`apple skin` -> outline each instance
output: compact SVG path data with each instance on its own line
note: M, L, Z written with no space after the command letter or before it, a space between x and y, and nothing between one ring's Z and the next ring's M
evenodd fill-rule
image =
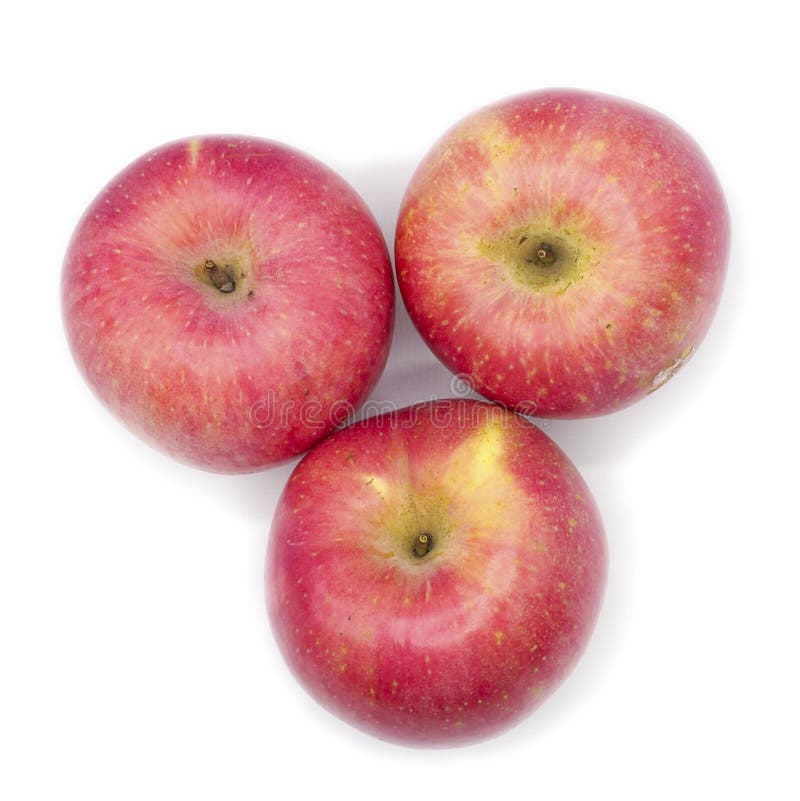
M617 98L574 90L546 90L504 100L467 117L445 135L419 165L403 200L394 244L399 287L412 319L431 349L450 370L469 378L482 395L522 412L547 417L577 418L608 413L631 404L664 384L694 352L710 325L721 294L729 248L729 218L721 188L706 158L691 138L668 119L649 109Z
M341 423L334 412L356 407L366 398L386 363L393 319L393 284L387 248L374 218L352 188L326 166L282 144L253 138L218 136L175 141L142 156L108 184L84 214L69 245L62 273L62 309L67 334L77 365L102 402L137 434L178 458L207 470L232 473L258 470L305 451Z
M451 398L410 407L354 424L334 434L305 456L288 481L274 516L267 559L266 595L273 632L291 670L312 696L345 721L382 739L413 745L452 746L488 737L508 727L539 705L567 674L583 650L595 622L606 578L606 546L601 520L589 490L574 466L552 441L529 421L497 405ZM430 551L417 551L420 533L428 534Z

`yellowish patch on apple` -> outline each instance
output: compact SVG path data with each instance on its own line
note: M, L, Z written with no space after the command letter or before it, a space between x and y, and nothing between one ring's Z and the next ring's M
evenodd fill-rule
M502 464L502 457L504 453L504 433L501 421L494 421L480 429L455 450L449 460L442 481L445 486L459 487L461 492L472 493L487 482L497 480L499 471L504 471Z
M389 494L389 486L385 479L372 475L364 475L364 484L383 498L386 499Z
M188 145L190 161L190 167L196 167L201 147L201 141L196 138L191 140Z

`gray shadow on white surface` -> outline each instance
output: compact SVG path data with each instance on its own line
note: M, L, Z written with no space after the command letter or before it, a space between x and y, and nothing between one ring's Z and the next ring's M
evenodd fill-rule
M452 374L436 358L419 335L404 305L395 279L395 322L392 343L386 368L370 396L370 400L380 403L392 403L400 407L437 397L450 397ZM353 167L345 171L345 175L359 192L374 214L383 234L393 261L395 227L403 195L415 168L412 161Z

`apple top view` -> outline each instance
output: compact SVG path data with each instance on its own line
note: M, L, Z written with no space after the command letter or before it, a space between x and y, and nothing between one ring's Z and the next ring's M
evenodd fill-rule
M412 319L434 353L453 371L470 377L479 392L520 412L547 417L585 417L616 411L662 386L694 352L709 326L720 296L729 249L729 219L723 195L709 164L695 143L673 123L649 109L615 98L571 90L546 90L502 101L467 118L449 131L424 159L407 190L399 216L395 246L398 283Z
M549 438L524 418L495 405L451 398L417 405L358 423L333 435L307 455L291 476L277 507L270 537L266 588L273 628L284 655L295 674L315 698L350 723L380 737L409 744L452 745L478 740L507 728L541 703L571 669L587 642L599 607L606 571L605 535L593 498L574 466Z
M101 400L135 432L182 460L216 472L256 471L307 450L334 428L333 407L346 412L366 399L387 359L393 312L393 284L386 244L369 210L346 182L317 161L278 143L248 138L210 137L174 142L141 157L107 185L86 212L74 234L65 259L62 280L63 315L72 352L82 372Z

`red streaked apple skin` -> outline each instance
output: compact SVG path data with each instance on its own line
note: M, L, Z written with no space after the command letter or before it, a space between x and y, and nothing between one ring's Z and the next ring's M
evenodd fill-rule
M451 129L424 159L408 187L399 216L395 247L399 286L413 321L436 355L453 371L470 377L481 394L521 411L547 417L588 417L618 410L658 388L689 358L705 335L720 298L729 249L729 219L722 192L708 161L688 135L659 113L623 100L574 90L547 90L508 99L475 113ZM531 243L558 237L569 246L564 274L529 273Z
M512 725L542 702L571 669L588 640L600 604L606 573L605 538L596 505L579 473L554 443L530 422L498 406L466 400L433 401L356 424L333 435L308 454L292 474L276 509L268 550L266 590L273 631L290 668L312 696L344 720L383 739L414 745L456 745L488 737ZM431 549L419 559L411 550L421 529L431 536Z
M67 335L77 364L100 399L135 432L180 459L215 472L255 471L305 451L334 428L333 410L357 407L372 389L387 359L393 316L393 285L386 245L370 212L348 184L324 165L284 145L260 139L217 136L178 141L145 154L116 177L92 203L76 229L66 255L62 274L62 306ZM211 279L206 260L231 271L236 288L223 293Z

